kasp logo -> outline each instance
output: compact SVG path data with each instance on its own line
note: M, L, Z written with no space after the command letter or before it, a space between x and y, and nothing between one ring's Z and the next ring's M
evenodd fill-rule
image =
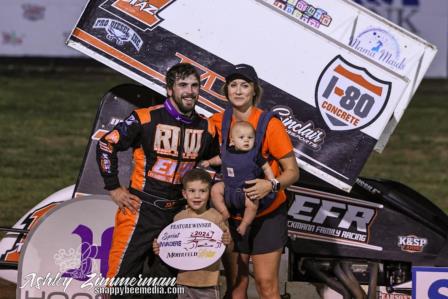
M414 235L409 235L407 236L398 236L398 241L397 245L400 247L402 251L410 252L411 253L422 252L424 248L428 243L428 240L425 238L421 238Z
M163 19L158 16L158 13L176 0L111 0L107 0L99 6L111 13L120 17L144 31L148 29L153 30Z
M391 88L391 82L384 81L372 75L365 69L352 64L345 60L342 56L338 55L326 66L321 74L317 83L315 96L316 104L323 118L327 125L331 130L340 131L355 130L363 128L369 125L379 117L384 109L389 99Z

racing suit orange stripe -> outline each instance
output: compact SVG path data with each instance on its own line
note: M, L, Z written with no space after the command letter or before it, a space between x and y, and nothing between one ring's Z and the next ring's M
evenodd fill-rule
M117 210L115 221L115 225L110 253L109 258L109 266L107 276L108 278L112 278L118 273L123 257L131 238L136 226L138 219L139 213L133 214L126 208L126 214L122 213L121 210Z
M131 187L137 190L142 191L143 191L145 178L145 161L146 161L144 152L142 147L138 147L140 148L135 149L133 154L134 166L131 178Z

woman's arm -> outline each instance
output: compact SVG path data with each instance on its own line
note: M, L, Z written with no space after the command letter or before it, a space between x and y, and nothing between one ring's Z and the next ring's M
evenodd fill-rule
M293 152L291 152L286 155L278 160L280 164L282 171L280 175L275 178L280 182L280 188L284 189L288 187L294 183L299 179L299 169ZM253 200L260 199L268 195L272 190L272 184L269 180L263 179L254 179L245 183L250 184L256 184L251 187L243 190L248 194L249 198Z
M285 189L296 182L299 178L299 168L296 161L295 155L291 152L279 160L282 170L281 174L277 177L276 178L280 183L280 187L281 189Z

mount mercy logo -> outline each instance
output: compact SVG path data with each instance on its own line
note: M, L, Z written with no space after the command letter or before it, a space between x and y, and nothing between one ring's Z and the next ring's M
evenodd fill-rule
M392 84L375 77L365 69L354 65L345 60L342 56L338 55L323 70L317 83L315 96L316 104L321 114L327 125L331 130L340 131L354 130L363 128L369 125L377 119L383 111L389 99Z
M107 0L101 4L100 7L114 15L119 17L134 25L143 31L155 29L163 19L158 16L158 13L176 0Z

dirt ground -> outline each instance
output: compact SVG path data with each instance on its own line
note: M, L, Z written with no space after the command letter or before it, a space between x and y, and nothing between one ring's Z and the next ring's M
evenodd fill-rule
M0 279L0 299L13 299L17 296L15 296L16 288L16 284Z

